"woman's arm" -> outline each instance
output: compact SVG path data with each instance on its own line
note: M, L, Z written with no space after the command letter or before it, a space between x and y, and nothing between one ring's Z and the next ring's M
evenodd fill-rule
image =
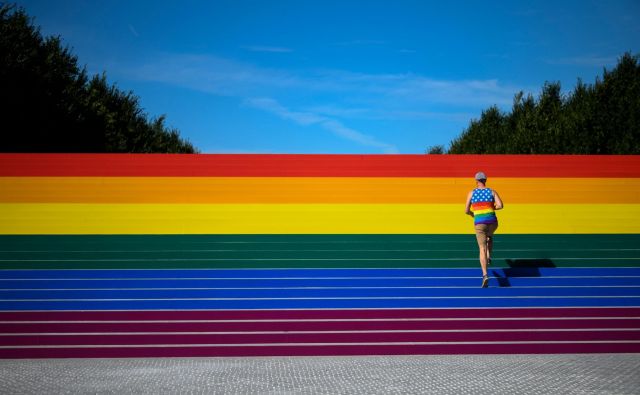
M468 194L466 201L465 210L465 214L469 215L473 217L474 215L472 211L470 210L472 194L473 194L473 191L470 191Z

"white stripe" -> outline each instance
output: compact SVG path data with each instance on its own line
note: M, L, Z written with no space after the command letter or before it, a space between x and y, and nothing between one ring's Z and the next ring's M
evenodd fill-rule
M112 253L116 254L129 253L133 254L150 253L199 253L203 252L212 253L218 252L222 253L237 252L245 253L262 252L341 252L345 253L354 252L477 252L477 249L252 249L248 250L244 249L207 249L185 250L165 250L159 249L157 250L2 250L0 253L56 253L65 254L70 253L75 254ZM640 249L630 249L626 250L618 249L558 249L552 250L546 249L546 251L635 251ZM540 251L533 249L500 249L501 252L535 252Z
M139 259L0 259L0 262L189 262L212 261L218 262L223 261L478 261L478 258L155 258L145 259L141 258ZM640 257L599 257L601 258L586 257L582 258L578 257L565 257L563 258L545 258L553 261L566 260L640 260ZM508 258L511 260L530 260L533 258Z
M0 281L103 281L184 281L207 280L216 281L229 280L233 281L244 280L344 280L378 280L429 279L439 280L444 279L477 279L479 276L433 276L429 277L387 276L373 276L369 277L356 276L352 277L196 277L192 278L182 277L162 277L140 278L71 278L0 278ZM599 279L632 278L640 278L640 276L613 276L609 275L597 276L548 276L543 276L492 277L498 279L537 279L541 280L546 279L591 279L595 278ZM474 268L468 268L472 270L478 270ZM493 269L494 271L499 269Z
M360 319L356 318L352 319L258 319L236 320L105 320L61 321L57 320L43 321L5 321L0 324L75 324L112 323L118 324L133 323L267 323L290 322L300 323L309 322L386 322L390 321L395 322L429 322L452 321L481 321L485 322L496 321L525 321L529 320L542 321L595 320L623 320L640 319L640 316L616 317L586 317L517 317L495 318L476 317L466 318L384 318Z
M144 259L139 259L0 259L0 262L181 262L204 261L454 261L458 260L473 261L477 261L479 258L156 258ZM640 258L627 258L630 259L640 259Z
M243 249L203 249L165 250L161 249L155 250L59 250L4 250L0 251L6 253L157 253L187 253L210 252L241 252L245 253L250 252L477 252L477 249L469 249L253 249L249 250ZM609 252L616 251L640 251L638 248L622 248L618 249L608 248L587 248L583 249L545 248L545 251L578 251L582 252L587 251L605 251ZM539 252L539 249L505 249L499 248L499 252Z
M264 331L206 332L97 332L54 332L20 333L0 333L0 337L8 337L15 336L19 337L38 336L113 336L138 335L246 335L270 334L275 335L304 334L339 334L398 333L476 333L480 334L487 333L536 332L597 332L608 331L617 332L622 331L639 332L640 328L580 328L568 329L565 328L561 329L489 329L467 330L458 329L444 330L349 330L341 331L337 330L321 331Z
M0 349L60 349L93 348L163 348L168 347L177 348L181 347L186 348L215 347L276 347L283 346L287 347L292 346L317 346L321 347L332 346L400 346L423 345L449 345L453 346L462 345L498 345L521 344L629 344L639 344L640 341L632 340L627 341L621 340L612 340L610 341L507 341L501 342L497 341L477 342L382 342L376 343L372 342L352 343L258 343L236 344L164 344L142 345L44 345L22 346L0 346Z
M119 291L123 290L134 291L161 291L166 290L170 291L177 290L183 291L198 290L215 290L219 291L230 290L337 290L398 289L474 289L478 287L474 286L433 286L411 287L405 287L250 287L238 288L234 287L212 288L128 288L124 287L118 288L12 288L0 289L0 291ZM530 286L498 287L501 288L525 289L570 288L640 288L640 286L634 285L589 285L563 286L553 285L551 286Z
M107 298L85 299L1 299L0 302L45 302L49 301L58 302L76 302L99 301L201 301L235 301L276 300L401 300L424 299L476 299L480 296L419 296L421 297L308 297L286 298L123 298L117 299ZM532 299L565 299L610 298L640 298L640 295L632 295L622 296L608 295L602 296L598 295L576 296L544 296L481 296L484 299L521 299L527 298ZM640 306L628 306L631 307L640 307Z
M476 306L458 307L395 307L391 308L371 307L324 308L268 308L248 309L244 308L240 309L217 309L213 308L197 309L146 309L142 310L122 309L110 309L54 310L0 310L0 313L10 314L17 313L76 313L80 312L84 313L91 312L95 313L116 312L126 313L139 312L215 312L223 313L232 312L270 312L293 311L297 312L302 311L306 312L311 311L377 311L400 310L442 311L459 310L474 310L478 311L495 310L521 310L526 309L561 310L570 309L574 310L593 309L606 310L617 309L621 310L636 309L640 309L640 306L624 306L609 305L605 306L510 306L474 307Z
M17 271L24 272L39 272L43 270L54 271L95 271L99 272L112 271L152 271L156 272L167 271L181 271L185 272L190 271L196 272L201 271L419 271L460 270L472 270L476 267L449 267L445 268L439 267L397 267L391 268L369 267L349 267L313 268L298 267L294 268L120 268L116 269L110 268L83 268L41 269L35 269L31 268L25 269L0 269L0 272L13 272ZM560 268L554 267L529 267L529 269L556 269L571 270L576 269L583 270L602 269L610 271L612 269L633 270L637 270L638 267L593 266L583 267L577 266L575 267ZM514 269L516 268L506 267L496 267L495 270ZM513 258L516 259L531 259L529 258ZM600 260L605 258L596 258Z

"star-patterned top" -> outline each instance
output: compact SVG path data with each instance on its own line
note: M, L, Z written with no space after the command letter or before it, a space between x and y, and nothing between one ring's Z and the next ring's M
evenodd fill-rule
M493 191L489 188L477 188L473 190L471 201L471 210L474 214L474 224L490 224L498 222L495 212Z

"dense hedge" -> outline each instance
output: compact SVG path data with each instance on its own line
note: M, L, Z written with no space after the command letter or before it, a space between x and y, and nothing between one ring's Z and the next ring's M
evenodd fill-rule
M190 143L180 138L179 131L165 127L163 116L150 120L139 104L138 98L131 92L123 92L113 85L108 84L106 75L97 75L89 78L85 69L78 66L78 58L62 45L60 37L43 37L24 10L12 5L0 4L0 92L0 117L2 124L0 142L0 152L129 152L192 153L196 151Z
M479 120L472 120L467 129L451 143L448 154L481 154L485 153L504 154L640 154L640 65L638 57L627 53L620 58L616 67L611 71L605 70L602 79L598 78L592 86L579 81L571 94L562 95L560 82L546 83L538 99L521 92L515 95L513 106L510 112L504 113L494 106L484 111Z

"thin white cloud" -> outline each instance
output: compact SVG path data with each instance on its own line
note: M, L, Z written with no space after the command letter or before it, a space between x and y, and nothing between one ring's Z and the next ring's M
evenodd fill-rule
M434 111L406 110L402 109L383 109L361 108L343 107L332 105L324 105L322 106L315 106L308 108L308 111L318 114L340 118L375 120L431 120L435 119L455 121L457 122L466 121L478 115L470 112Z
M396 110L381 115L382 119L412 120L432 120L436 119L441 120L445 120L459 122L464 122L469 120L478 115L477 114L466 112L447 112L425 111L406 111Z
M355 39L357 40L344 41L335 43L335 45L340 46L375 46L384 45L388 43L388 41L382 40L371 40Z
M466 107L483 108L496 104L507 105L512 102L513 95L522 88L504 84L495 79L481 80L451 80L435 79L413 73L391 74L377 74L357 73L339 70L290 70L263 68L251 64L214 56L168 54L157 58L154 62L130 67L125 72L130 78L168 83L220 95L245 97L277 97L279 92L286 92L290 95L307 95L312 92L327 93L338 93L345 99L384 103L393 103L404 108L427 108L431 105L446 105L452 108Z
M397 147L387 143L382 142L373 137L348 127L337 120L319 115L314 113L293 111L285 107L275 100L271 98L251 98L244 101L246 105L274 114L285 120L290 120L302 126L317 125L331 132L339 137L356 143L363 146L373 147L381 150L385 153L399 153Z
M400 151L393 145L379 141L373 137L364 134L360 132L345 126L337 120L327 120L321 124L324 128L345 139L352 141L364 146L368 146L382 149L385 154L396 154Z
M281 53L288 53L293 52L293 49L288 48L284 47L264 46L244 46L240 48L242 48L249 51L256 52L260 52Z
M214 56L165 54L157 58L152 62L142 65L134 65L122 70L131 77L140 80L161 82L223 96L237 96L244 97L253 96L257 92L304 86L306 82L295 75L284 71L257 67L250 64Z
M308 111L332 117L344 118L363 119L374 119L374 111L370 108L358 108L338 106L334 104L329 104L327 105L318 105L308 108Z
M128 26L129 30L135 37L139 37L140 35L137 31L133 25L129 24Z
M530 90L502 83L496 79L460 80L436 79L413 73L372 74L337 70L264 68L253 64L210 55L164 54L143 65L134 64L125 68L122 62L116 65L127 78L164 83L217 95L236 98L250 106L273 114L302 126L317 126L343 139L368 147L374 147L384 152L398 152L394 145L380 141L370 135L346 126L354 119L377 120L410 121L445 120L463 123L477 115L479 111L492 105L511 106L515 92Z
M585 56L565 57L553 59L547 59L547 63L555 65L572 65L592 67L601 67L613 65L617 63L617 57L613 56L589 55L583 55Z
M389 92L396 97L401 97L405 100L412 100L417 102L434 103L440 103L457 106L463 105L480 107L494 105L507 105L512 102L512 95L517 91L514 87L501 85L497 80L437 80L415 75L404 79L390 88Z
M275 100L270 98L250 98L243 101L246 105L272 113L284 119L293 121L301 125L306 126L321 123L327 121L327 118L325 118L316 114L305 112L298 112L292 111L283 106Z

